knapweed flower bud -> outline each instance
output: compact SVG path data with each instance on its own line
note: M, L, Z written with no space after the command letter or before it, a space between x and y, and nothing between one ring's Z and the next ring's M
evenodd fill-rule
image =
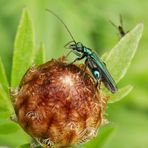
M78 144L83 143L91 139L96 136L97 131L100 126L102 122L103 116L103 111L106 104L106 97L103 97L95 87L95 83L93 79L88 72L84 72L82 68L77 66L73 64L68 64L60 60L52 60L44 64L36 67L34 66L29 69L24 76L21 82L19 90L16 96L15 109L18 121L21 126L26 132L37 140L42 146L51 147L59 147L72 146Z

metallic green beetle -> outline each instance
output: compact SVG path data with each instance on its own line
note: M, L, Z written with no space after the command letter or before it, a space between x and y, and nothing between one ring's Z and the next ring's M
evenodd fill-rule
M96 80L97 81L96 85L97 87L100 82L103 82L106 87L107 88L113 93L115 93L117 90L116 84L114 80L108 70L105 63L96 55L96 53L89 48L85 47L82 43L73 41L69 43L65 46L68 48L73 50L75 54L79 56L79 57L74 60L73 63L78 60L80 60L84 58L85 58L85 63L86 65L89 69Z
M75 61L80 60L85 58L85 63L86 65L89 69L96 80L97 81L96 86L97 87L102 81L106 87L107 88L113 93L115 93L117 90L116 84L114 80L110 74L107 68L105 63L98 57L94 51L89 48L85 47L82 43L78 42L76 42L70 31L66 25L60 17L58 16L52 11L48 9L45 9L49 12L55 16L65 27L73 41L72 41L67 44L66 45L67 48L71 49L70 53L72 51L78 56L72 63L76 62Z

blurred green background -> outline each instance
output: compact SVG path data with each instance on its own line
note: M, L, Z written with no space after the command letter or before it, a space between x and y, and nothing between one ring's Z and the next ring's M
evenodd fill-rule
M115 130L109 138L109 140L103 148L148 148L148 74L148 51L147 47L148 43L148 20L147 16L148 4L147 0L123 0L112 0L108 1L94 0L43 0L19 0L21 1L13 0L0 0L0 52L7 74L8 78L10 78L11 65L12 61L13 45L22 10L25 7L29 8L33 21L33 25L35 29L35 41L38 46L43 42L46 50L46 60L50 60L52 58L56 58L67 53L67 50L63 47L67 42L71 40L63 25L52 15L45 11L45 8L49 8L62 18L69 28L77 41L80 41L89 47L96 50L99 55L101 55L106 51L114 46L119 40L118 31L108 22L110 20L119 26L119 14L122 14L124 22L124 27L126 31L131 30L138 22L144 22L144 32L137 53L126 75L119 85L123 86L127 84L131 84L135 87L132 92L120 102L113 104L109 104L107 110L107 117L115 126ZM0 136L0 145L9 145L15 148L16 142L21 137L12 136L14 135L4 136ZM23 139L19 143L23 143Z

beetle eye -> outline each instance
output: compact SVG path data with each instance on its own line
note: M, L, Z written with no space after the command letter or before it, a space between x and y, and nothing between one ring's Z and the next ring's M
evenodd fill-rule
M71 49L75 49L76 46L74 44L70 44L69 47Z
M69 46L72 48L75 46L72 44Z

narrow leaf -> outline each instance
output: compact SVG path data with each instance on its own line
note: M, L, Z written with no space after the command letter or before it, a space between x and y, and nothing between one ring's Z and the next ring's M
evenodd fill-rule
M85 148L93 148L91 147L96 148L103 148L104 146L107 142L110 137L111 134L114 130L114 128L112 124L110 124L108 125L103 128L102 127L98 133L98 136L93 140L92 140L88 143L87 143L82 147Z
M27 9L24 9L23 12L20 23L17 33L14 47L13 60L12 70L11 81L11 85L12 87L16 87L19 83L22 77L26 71L30 66L32 64L34 53L34 40L33 31L32 22Z
M129 66L135 54L137 47L139 43L139 41L142 35L143 29L143 25L144 24L140 23L132 30L128 33L122 38L121 39L118 43L109 53L110 54L103 56L106 57L104 60L108 68L116 82L118 82L123 78L126 73Z
M113 125L111 124L106 126L105 126L101 131L98 137L98 142L96 146L98 148L103 148L107 143L109 139L110 137L111 139L111 134L113 133L114 129Z
M8 94L7 93L3 88L1 84L0 85L0 108L4 108L11 113L13 112L13 109L11 101L9 98Z
M8 119L10 116L10 112L6 109L0 107L0 119Z
M18 131L19 129L18 125L15 124L10 122L11 123L6 123L0 124L0 135L8 134L13 133Z
M23 144L23 145L16 147L19 148L30 148L30 144Z
M0 82L3 87L7 93L8 89L8 85L9 86L6 75L4 67L2 61L1 56L0 59Z
M43 45L41 42L41 44L38 50L37 50L35 58L34 63L38 65L41 64L43 64L45 60L45 50Z
M111 94L111 93L107 96L109 96L109 100L108 103L114 103L119 101L129 94L132 90L134 88L130 85L128 85L124 87L119 89L117 93L115 94Z
M0 113L2 118L2 116L4 117L5 115L5 118L8 114L9 112L9 114L13 112L13 108L11 102L11 101L8 94L8 89L9 85L7 80L5 71L1 58L0 59Z

